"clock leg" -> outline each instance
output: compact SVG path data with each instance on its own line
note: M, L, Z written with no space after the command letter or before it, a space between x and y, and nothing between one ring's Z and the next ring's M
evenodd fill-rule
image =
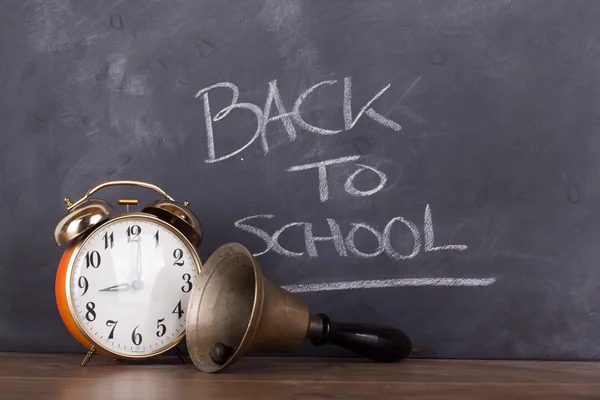
M81 364L81 366L86 366L86 365L90 360L93 356L95 354L96 350L95 346L90 347L90 348Z
M181 351L178 345L174 347L174 351L175 353L179 358L182 363L185 364L187 363L187 359L186 358Z

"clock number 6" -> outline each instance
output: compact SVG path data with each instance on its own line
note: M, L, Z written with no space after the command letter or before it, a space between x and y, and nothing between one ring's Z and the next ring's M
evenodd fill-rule
M95 304L94 302L88 302L86 305L87 312L86 312L85 316L87 320L91 322L95 320L96 319Z
M162 319L158 319L157 324L157 330L158 328L157 334L156 332L157 337L161 337L165 335L166 331L166 326L162 323L165 319L163 317Z
M192 287L191 276L191 275L187 273L183 274L182 279L185 281L185 285L181 287L182 291L185 293L191 292L190 291Z
M183 252L182 249L176 248L173 253L173 257L176 259L173 265L179 266L183 266L184 265L184 261L182 260L183 256Z
M132 334L131 339L132 337L132 342L136 345L140 345L142 341L142 336L140 333L136 333L136 331L139 326L139 325L133 330Z
M86 269L90 267L91 266L94 268L98 268L100 265L101 261L101 257L98 251L93 251L90 253L86 253L85 258L86 265Z

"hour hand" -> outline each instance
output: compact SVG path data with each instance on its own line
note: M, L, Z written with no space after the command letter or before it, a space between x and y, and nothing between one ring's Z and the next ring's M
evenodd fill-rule
M120 284L112 286L99 290L100 291L125 291L130 289L131 288L131 284L129 283L124 283Z

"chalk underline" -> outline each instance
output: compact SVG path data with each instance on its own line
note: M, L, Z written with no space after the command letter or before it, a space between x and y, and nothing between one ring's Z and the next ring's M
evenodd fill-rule
M439 277L432 277L428 278L404 278L394 279L362 280L337 282L319 283L297 284L282 286L283 289L294 293L311 292L343 290L379 288L402 287L483 287L492 285L496 282L496 278L461 278Z

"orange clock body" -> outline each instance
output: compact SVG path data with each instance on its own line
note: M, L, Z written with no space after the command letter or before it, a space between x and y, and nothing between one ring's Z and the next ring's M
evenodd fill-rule
M59 312L64 324L73 337L88 350L95 345L89 341L80 331L71 313L68 302L66 282L70 261L75 251L78 247L78 240L69 245L63 254L59 263L56 277L55 288L55 296ZM110 355L104 352L100 348L96 348L96 352L99 354L114 358L114 355Z

